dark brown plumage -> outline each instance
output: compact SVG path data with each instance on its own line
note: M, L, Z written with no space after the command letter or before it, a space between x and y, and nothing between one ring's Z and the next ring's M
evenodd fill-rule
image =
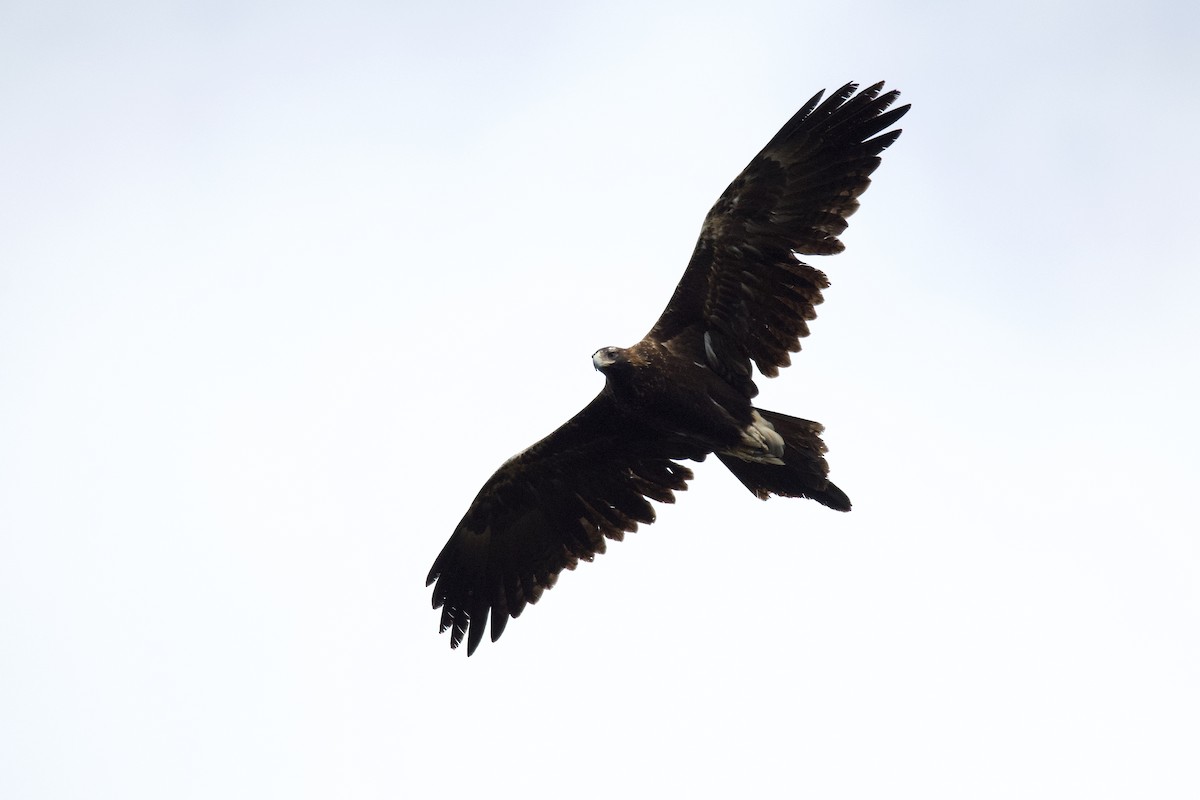
M850 499L828 479L820 424L752 407L756 393L751 361L762 375L773 378L799 348L828 282L822 272L798 260L795 255L832 255L843 250L839 237L880 162L879 154L900 135L900 129L883 132L907 112L908 105L888 111L899 92L883 92L881 82L855 94L857 86L849 83L823 102L820 92L798 111L728 187L705 218L695 251L668 305L648 335L629 349L606 347L593 354L594 366L606 375L606 385L592 402L556 431L508 461L486 482L432 566L426 584L434 584L433 606L442 608L440 627L456 648L466 636L469 655L481 642L490 613L492 641L500 636L509 620L553 586L560 572L605 551L605 543L656 519L650 500L671 504L693 475L679 460L700 461L713 452L755 496L808 497L836 510L850 510Z

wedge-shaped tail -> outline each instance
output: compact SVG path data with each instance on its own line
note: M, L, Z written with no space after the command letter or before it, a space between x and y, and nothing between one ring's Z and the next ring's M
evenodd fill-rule
M785 444L782 465L744 460L731 454L717 452L718 459L754 494L764 500L773 495L810 498L834 510L849 511L851 506L848 496L828 479L828 465L824 457L826 448L820 436L824 427L818 423L757 408L759 415L768 422L783 439Z

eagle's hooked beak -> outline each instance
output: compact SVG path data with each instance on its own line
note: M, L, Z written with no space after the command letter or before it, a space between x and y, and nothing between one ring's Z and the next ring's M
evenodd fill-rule
M616 363L616 348L606 347L596 351L592 357L593 365L596 370L602 372L607 368Z

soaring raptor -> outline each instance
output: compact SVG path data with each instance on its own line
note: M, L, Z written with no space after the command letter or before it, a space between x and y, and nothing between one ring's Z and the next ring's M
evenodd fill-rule
M469 656L482 640L490 613L492 641L498 639L507 623L554 585L560 572L605 551L605 543L656 519L651 500L670 504L694 474L679 460L701 461L711 452L756 496L807 497L835 510L849 511L849 497L829 480L821 424L753 407L756 391L751 363L766 377L775 377L797 351L829 283L824 273L800 261L797 256L837 254L844 249L839 237L880 162L880 155L902 132L888 129L908 111L908 105L889 110L899 94L878 84L861 91L851 82L823 101L819 92L794 115L727 188L705 217L694 253L668 305L649 333L630 348L605 347L592 354L593 366L606 377L604 388L587 406L550 435L505 462L484 485L431 567L426 584L433 584L433 608L441 608L440 629L456 648L466 636Z

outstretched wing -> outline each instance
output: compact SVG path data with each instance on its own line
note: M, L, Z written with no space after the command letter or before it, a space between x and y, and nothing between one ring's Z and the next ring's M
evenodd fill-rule
M881 94L882 82L855 94L856 84L847 84L822 103L820 92L798 111L726 189L706 217L693 256L667 308L647 337L706 362L750 398L758 392L752 380L751 359L763 375L773 377L790 362L789 352L797 352L828 282L824 274L798 260L793 254L830 255L845 249L839 239L880 161L879 154L901 134L899 129L880 134L907 112L909 105L887 111L899 94L896 90Z
M641 523L653 523L656 514L648 499L674 503L674 491L684 490L692 472L672 459L703 459L705 451L682 440L665 439L621 412L604 390L586 408L546 438L509 460L487 481L432 566L426 585L433 584L433 608L442 607L440 631L451 630L451 647L457 647L466 634L469 656L482 640L490 611L492 641L498 639L507 623L555 583L560 572L605 551L605 538L618 540Z

